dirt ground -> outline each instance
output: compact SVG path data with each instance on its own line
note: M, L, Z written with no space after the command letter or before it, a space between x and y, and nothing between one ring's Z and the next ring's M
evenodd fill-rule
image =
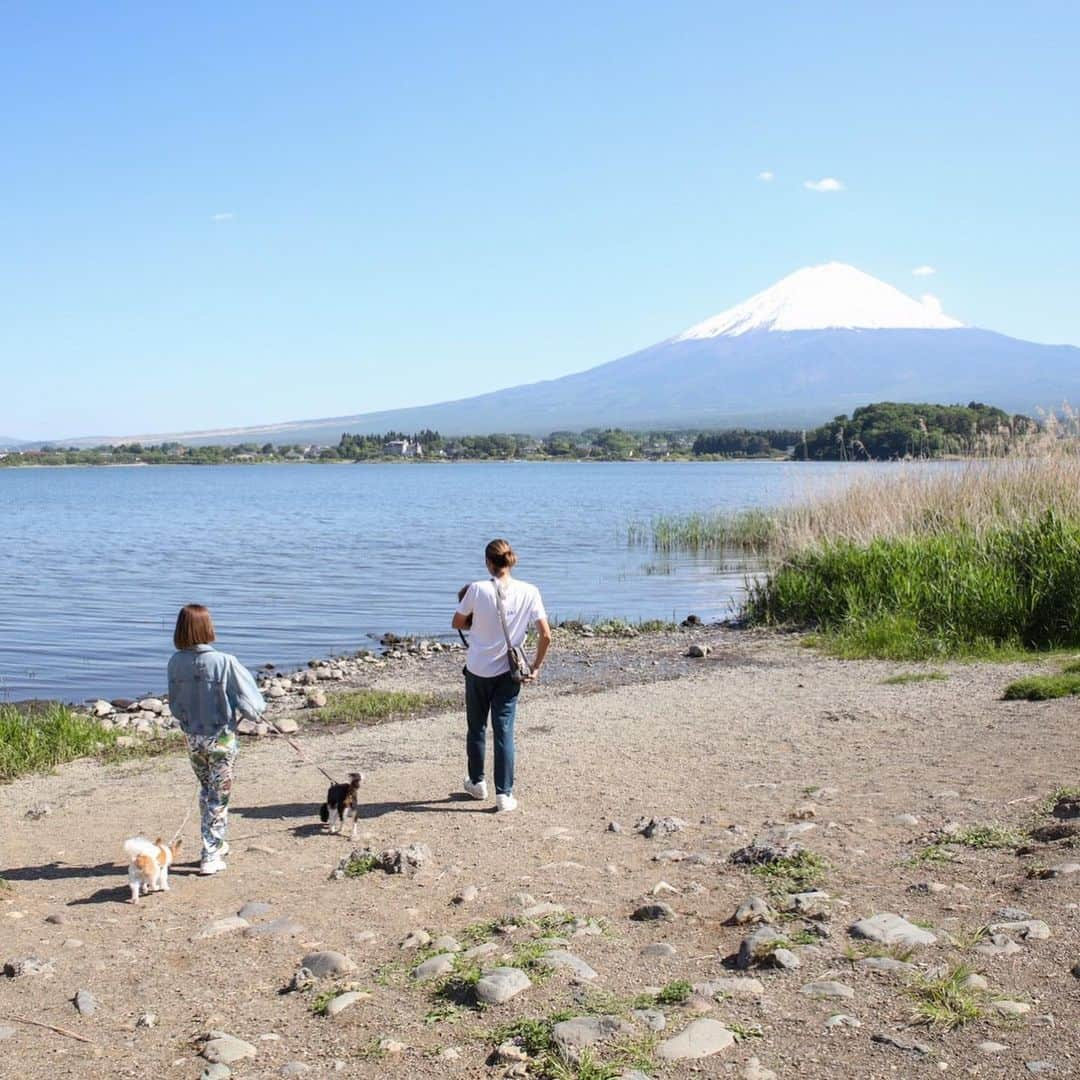
M464 764L464 716L454 712L330 734L301 728L302 746L334 775L364 770L362 844L377 849L425 843L432 857L416 874L330 879L350 842L324 833L316 817L326 781L277 738L244 742L234 797L227 873L203 880L186 858L173 874L172 889L130 906L120 846L128 835L171 835L191 805L195 785L185 758L173 756L106 766L87 761L1 787L0 965L32 957L50 964L44 973L0 978L0 1075L38 1080L66 1077L201 1076L201 1039L219 1030L252 1044L256 1056L232 1064L232 1076L501 1077L515 1066L494 1060L495 1030L515 1020L602 1011L630 1017L632 999L677 980L698 983L745 974L761 981L761 995L705 994L664 1008L667 1029L653 1036L639 1020L621 1048L599 1047L597 1061L629 1060L647 1076L916 1077L946 1072L983 1077L1080 1077L1080 1073L1080 873L1043 874L1080 859L1074 839L999 848L939 847L947 861L915 859L953 823L1029 829L1049 792L1080 783L1080 737L1076 699L1037 704L1000 701L1006 682L1047 665L943 664L947 679L886 686L883 679L920 666L833 660L801 647L796 639L713 627L623 641L561 639L541 685L524 690L518 716L518 811L506 815L459 796ZM826 917L776 920L777 930L795 937L799 969L734 971L732 958L753 927L729 924L737 907L770 884L728 858L752 839L802 827L798 840L825 860ZM529 942L553 932L598 974L590 980L530 969L533 986L504 1004L484 1009L411 976L418 954L401 943L416 930L495 944L494 955L531 956ZM989 984L979 1017L950 1033L913 1023L912 981L960 963L984 974ZM873 971L854 962L865 952L848 932L852 922L884 911L901 915L936 935L908 959L916 970ZM460 691L460 654L373 669L370 686ZM664 1041L701 1016L719 1020L738 1035L734 1046L699 1060L663 1062L656 1053ZM354 972L306 990L284 992L305 953L335 949L355 962ZM1048 925L1046 941L1006 932L1019 948L995 957L977 950L1008 906ZM332 1018L316 1013L320 992L338 986L371 994ZM683 830L646 840L633 826L649 816L680 818ZM817 1000L802 987L824 981L842 983L853 995ZM674 910L671 920L632 920L636 908L662 900ZM213 926L253 900L269 906L243 924ZM996 1018L995 997L1026 1004L1019 1019ZM283 915L298 923L277 935L252 932ZM80 1015L72 1001L80 989L97 1001L92 1015ZM525 913L540 904L562 905L568 919ZM183 831L190 858L198 854L197 821ZM689 642L712 646L705 660L685 657ZM641 952L661 941L675 950L666 958ZM463 904L451 901L470 885L478 894Z

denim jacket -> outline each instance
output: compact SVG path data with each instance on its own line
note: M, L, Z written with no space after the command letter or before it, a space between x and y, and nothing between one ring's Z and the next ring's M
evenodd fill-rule
M234 730L240 717L244 716L254 720L265 710L266 704L252 676L232 655L215 650L209 645L201 644L175 653L168 663L169 705L183 732L188 735L215 736L226 730Z

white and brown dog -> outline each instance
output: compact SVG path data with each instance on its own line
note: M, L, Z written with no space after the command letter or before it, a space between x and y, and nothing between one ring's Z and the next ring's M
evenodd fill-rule
M136 904L141 893L160 891L169 891L168 872L179 851L182 842L178 839L167 846L160 837L152 843L143 837L133 837L124 842L124 851L129 860L128 878L131 891L131 903Z
M346 818L352 817L352 827L349 839L355 839L358 824L359 812L358 793L364 777L359 773L349 773L349 783L338 783L330 786L327 793L327 800L320 808L320 820L328 824L330 833L338 833L342 832Z

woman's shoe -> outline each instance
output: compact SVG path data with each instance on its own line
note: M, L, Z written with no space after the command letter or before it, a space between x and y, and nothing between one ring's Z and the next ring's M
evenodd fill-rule
M474 783L466 776L463 786L464 791L472 798L478 800L486 800L488 796L486 780L482 778L479 782Z
M511 794L497 794L496 799L496 812L509 812L515 810L518 805L516 798Z
M203 860L200 865L199 874L202 876L211 876L227 869L226 864L219 854L207 860Z

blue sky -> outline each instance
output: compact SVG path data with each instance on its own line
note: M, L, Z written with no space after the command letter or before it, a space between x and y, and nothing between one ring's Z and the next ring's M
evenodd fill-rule
M879 13L866 3L595 3L315 4L82 5L43 2L5 5L1 53L0 264L0 434L28 438L182 430L334 415L431 402L581 370L665 338L808 264L843 259L916 295L931 291L961 320L1036 341L1080 343L1078 185L1078 9L1069 3L912 3ZM812 191L804 182L836 177L843 191Z

